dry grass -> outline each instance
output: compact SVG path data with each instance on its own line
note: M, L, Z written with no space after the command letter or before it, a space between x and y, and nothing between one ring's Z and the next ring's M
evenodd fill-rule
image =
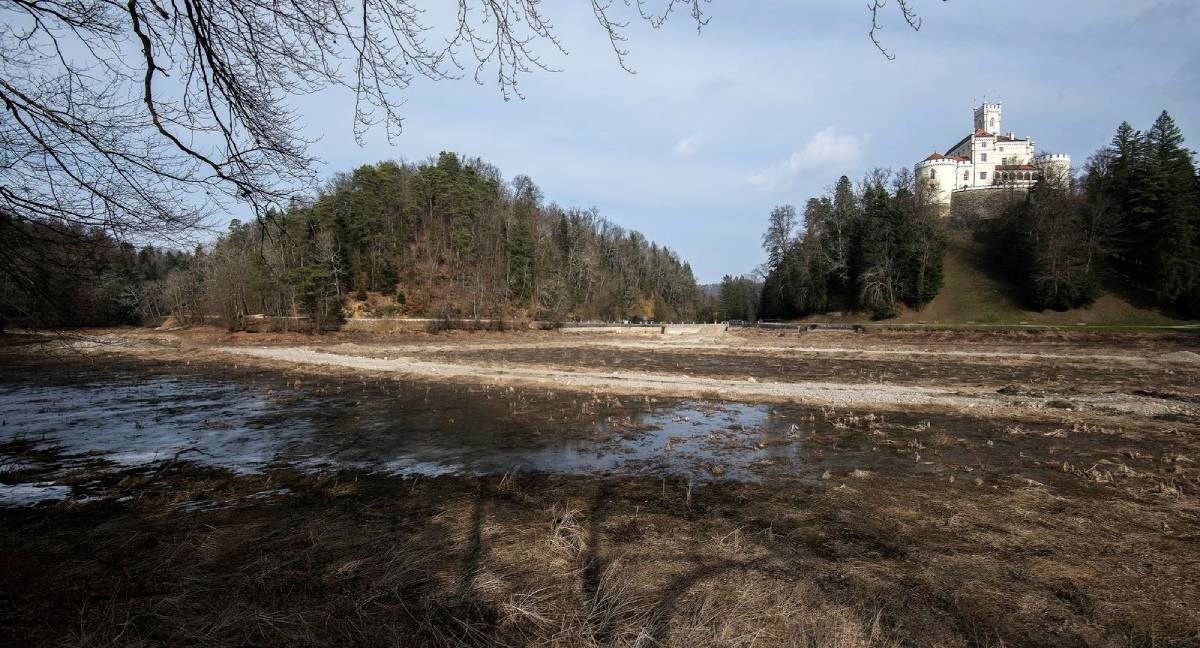
M352 491L341 487L351 479L286 473L241 477L177 466L146 481L125 480L144 494L136 504L66 505L0 512L0 594L11 612L0 628L0 645L33 646L261 645L550 646L826 646L1089 644L1126 645L1130 637L1152 637L1163 646L1195 641L1200 559L1194 550L1197 503L1183 482L1115 474L1098 484L1088 469L1063 474L1092 490L1068 498L1052 487L1006 482L995 489L878 475L864 482L843 473L821 486L724 484L697 488L688 506L683 485L649 480L604 481L537 476L407 481L361 475ZM176 507L182 492L236 505L185 513ZM254 499L237 496L283 485L291 494ZM1126 497L1111 489L1122 484L1144 489Z
M787 475L758 484L700 483L630 477L609 479L508 474L482 479L446 477L405 480L366 474L307 475L281 471L243 477L193 467L183 457L152 473L116 474L103 478L109 501L0 511L0 646L832 646L1197 645L1200 641L1200 428L1191 420L1058 411L1009 420L994 413L868 412L825 409L785 431L803 437L797 473L811 467L811 479ZM524 412L546 405L532 394L494 389L480 396ZM580 416L602 416L612 398L592 395ZM1179 370L1175 378L1194 399L1195 374Z

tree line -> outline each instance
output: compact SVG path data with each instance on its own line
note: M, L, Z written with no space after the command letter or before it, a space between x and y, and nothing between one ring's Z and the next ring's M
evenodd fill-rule
M0 210L0 255L8 261L0 270L0 331L7 322L20 325L53 327L134 324L163 317L169 313L166 289L168 276L192 264L192 254L147 245L139 247L127 241L120 241L101 229L60 221L39 221L19 219Z
M251 222L235 222L212 244L187 254L150 249L139 252L96 232L112 249L100 265L57 264L71 271L39 277L36 282L63 298L54 303L3 303L7 314L56 312L56 321L74 324L113 324L171 313L184 322L198 322L217 317L229 328L241 328L252 314L281 318L302 317L316 327L325 327L341 319L348 304L367 314L457 318L622 319L667 321L717 315L699 291L690 266L670 250L611 223L593 210L571 209L545 203L540 189L525 175L506 183L496 168L480 160L444 153L423 163L382 162L336 176L317 196ZM135 293L145 306L104 313L80 308L79 292L97 285L93 278L117 273L127 279L110 295L115 305ZM130 255L165 260L152 269L127 270ZM30 268L49 267L44 258ZM45 224L25 226L53 230Z
M1120 124L1110 145L1093 154L1077 179L1046 174L1028 194L979 230L978 236L990 246L994 263L1018 285L1028 306L1037 309L1064 310L1088 305L1107 287L1132 293L1138 301L1186 317L1200 316L1200 181L1192 152L1185 147L1183 133L1165 110L1147 131L1138 131L1127 122Z
M767 255L758 309L761 319L787 319L838 310L867 311L877 318L893 317L902 304L918 308L933 298L942 286L942 261L946 246L946 235L937 211L916 191L914 177L909 170L874 169L856 185L843 175L826 195L809 199L800 217L792 205L781 205L772 210L762 241ZM723 283L722 304L726 302Z

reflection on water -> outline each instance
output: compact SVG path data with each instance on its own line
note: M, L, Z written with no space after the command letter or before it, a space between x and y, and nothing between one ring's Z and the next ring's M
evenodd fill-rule
M507 472L609 473L678 475L696 479L756 479L764 467L776 469L799 465L800 429L768 406L690 401L665 403L574 394L525 393L502 388L432 386L412 383L344 384L326 389L275 380L218 379L197 375L146 375L119 371L101 378L87 369L70 381L57 377L55 385L22 382L0 385L0 442L22 441L26 447L56 451L63 467L101 460L124 466L151 464L177 458L246 474L282 464L309 470L355 469L400 474L499 474ZM10 455L2 458L10 464L26 459Z

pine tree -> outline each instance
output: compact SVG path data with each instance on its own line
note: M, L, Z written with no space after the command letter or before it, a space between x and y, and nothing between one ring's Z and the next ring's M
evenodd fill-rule
M1144 135L1126 122L1121 122L1107 151L1107 172L1103 182L1103 193L1112 203L1120 215L1121 233L1114 262L1135 285L1146 286L1152 273L1151 262L1156 235L1156 230L1152 210L1146 203L1148 177L1148 170L1145 155L1146 144Z
M1156 295L1162 303L1169 304L1191 311L1196 307L1188 299L1196 294L1200 280L1200 243L1197 239L1200 227L1200 203L1196 190L1196 173L1191 152L1185 148L1183 135L1167 112L1163 111L1146 135L1147 162L1153 166L1153 207L1159 232L1154 252L1154 286Z
M513 182L515 197L507 229L507 248L509 259L508 285L515 302L521 306L528 305L533 296L535 277L535 246L534 215L541 193L527 176L518 176Z
M793 317L796 313L795 302L796 287L793 283L792 270L789 257L796 217L794 207L790 205L781 205L774 208L769 215L768 226L762 238L762 243L768 257L767 266L767 276L764 282L761 307L763 316L772 319L784 319Z
M839 177L832 196L830 216L825 226L824 247L829 264L829 294L843 296L845 306L850 306L853 302L854 277L859 271L859 246L854 243L860 236L861 209L851 181L844 175Z

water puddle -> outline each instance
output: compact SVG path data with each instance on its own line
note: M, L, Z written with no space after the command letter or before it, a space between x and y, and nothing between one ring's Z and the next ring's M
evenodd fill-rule
M56 501L68 499L72 489L68 486L49 483L29 483L27 484L0 484L0 506L27 506L46 501Z
M894 463L912 471L912 461L880 452L864 434L811 408L689 400L630 399L597 395L523 391L499 387L436 385L385 380L374 381L291 379L275 374L214 376L210 374L83 366L47 374L34 371L0 384L0 484L29 487L2 496L2 504L28 504L38 500L32 481L56 480L74 470L120 469L181 461L247 474L285 466L307 471L359 470L399 475L494 474L538 472L599 475L652 475L693 480L757 480L778 475L818 478L829 469L853 469L868 463L875 469ZM44 490L45 499L64 499L60 487Z

